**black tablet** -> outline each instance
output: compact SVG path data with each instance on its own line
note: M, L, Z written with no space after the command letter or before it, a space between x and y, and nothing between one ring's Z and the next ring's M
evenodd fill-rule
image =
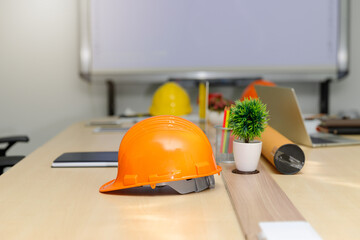
M54 160L51 166L55 168L68 167L118 167L118 152L70 152L68 153L64 153Z

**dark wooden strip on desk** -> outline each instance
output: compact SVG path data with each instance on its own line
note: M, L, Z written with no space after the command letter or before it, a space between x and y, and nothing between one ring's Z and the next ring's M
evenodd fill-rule
M241 226L247 240L248 239L257 239L257 235L260 231L259 222L268 221L306 221L300 213L295 207L286 195L260 163L258 168L259 172L258 174L246 175L231 173L235 168L235 164L224 164L219 164L222 168L222 175Z

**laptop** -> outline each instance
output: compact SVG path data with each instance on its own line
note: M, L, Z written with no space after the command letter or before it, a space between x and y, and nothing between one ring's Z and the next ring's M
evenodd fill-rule
M333 134L323 133L315 133L309 134L306 129L304 119L303 119L295 92L293 88L280 87L274 86L273 87L265 86L255 85L256 92L262 102L266 104L269 111L270 117L268 124L289 139L295 143L312 147L334 146L341 145L345 145L360 144L360 141Z

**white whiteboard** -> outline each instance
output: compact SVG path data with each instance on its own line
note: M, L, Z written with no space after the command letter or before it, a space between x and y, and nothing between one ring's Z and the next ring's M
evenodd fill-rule
M270 79L318 80L336 79L339 71L347 71L347 56L346 33L342 28L341 6L338 0L191 0L83 0L82 5L82 22L81 73L91 79L103 79L110 78L121 81L161 81L171 78L235 78L261 76ZM342 51L342 58L338 57Z

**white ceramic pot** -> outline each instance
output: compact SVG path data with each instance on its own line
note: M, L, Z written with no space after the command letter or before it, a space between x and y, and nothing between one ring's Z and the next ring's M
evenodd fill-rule
M210 123L211 124L215 126L216 125L222 125L223 120L224 116L224 111L215 111L209 110L208 113L208 119Z
M235 140L234 142L233 140L233 150L235 163L237 170L245 172L252 172L256 170L258 165L261 153L262 146L262 142L257 140L252 141L249 143L243 143L245 142L239 140Z

